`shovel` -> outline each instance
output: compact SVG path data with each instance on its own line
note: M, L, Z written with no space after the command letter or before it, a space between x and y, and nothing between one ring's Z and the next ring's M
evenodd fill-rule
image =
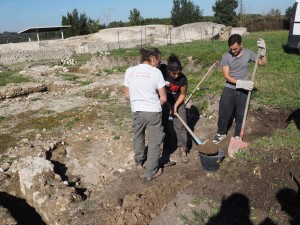
M181 122L193 138L198 145L202 145L206 143L207 141L207 140L203 142L198 138L195 134L188 126L185 122L179 115L177 112L174 112L174 114Z
M228 155L232 158L234 154L238 152L240 150L238 149L244 148L248 146L248 143L243 141L242 140L244 133L245 124L248 111L249 104L251 95L251 91L248 91L247 99L244 113L241 130L240 134L239 139L234 138L236 137L231 137L231 139L228 148ZM259 57L260 53L260 47L258 50L257 57L253 71L251 80L254 82Z
M202 142L189 127L182 118L177 112L173 112L172 108L173 110L173 108L170 103L166 102L168 103L166 103L168 107L173 113L180 121L184 126L186 129L190 134L193 138L197 144L198 145L202 145L206 143L207 141Z
M185 101L185 105L187 105L187 104L196 90L198 90L198 89L200 85L206 77L210 74L211 70L215 67L218 62L217 60L209 69L202 79L201 80L197 85L193 91L192 91L190 95Z

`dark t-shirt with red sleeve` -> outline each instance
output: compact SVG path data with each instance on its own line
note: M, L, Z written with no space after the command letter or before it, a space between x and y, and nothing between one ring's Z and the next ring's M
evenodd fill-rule
M162 64L161 64L159 68L161 71L164 77L166 84L165 89L166 87L167 98L167 102L171 104L173 106L177 100L180 94L180 88L183 86L187 85L187 77L182 73L180 73L180 75L176 80L172 78L168 75L167 66L168 65Z

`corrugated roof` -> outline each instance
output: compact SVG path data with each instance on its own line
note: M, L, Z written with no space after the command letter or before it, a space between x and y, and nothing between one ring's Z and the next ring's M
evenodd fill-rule
M19 32L18 33L18 34L25 33L29 33L42 32L59 31L62 29L66 28L70 28L71 26L72 25L67 25L65 26L57 26L41 27L31 27L26 29Z

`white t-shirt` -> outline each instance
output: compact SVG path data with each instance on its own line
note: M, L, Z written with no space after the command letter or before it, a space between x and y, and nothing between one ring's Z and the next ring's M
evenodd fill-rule
M139 65L128 68L125 73L124 85L129 88L129 92L132 112L140 111L153 112L160 112L162 110L157 90L165 86L165 81L162 74L160 70L154 67L147 64L139 64Z

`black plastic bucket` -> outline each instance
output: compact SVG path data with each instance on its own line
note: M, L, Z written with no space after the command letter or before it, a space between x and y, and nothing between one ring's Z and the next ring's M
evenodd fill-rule
M207 155L203 153L199 153L199 156L202 168L207 171L210 172L214 172L218 170L224 158L224 152L222 150L218 150L218 153L217 153L213 155Z

